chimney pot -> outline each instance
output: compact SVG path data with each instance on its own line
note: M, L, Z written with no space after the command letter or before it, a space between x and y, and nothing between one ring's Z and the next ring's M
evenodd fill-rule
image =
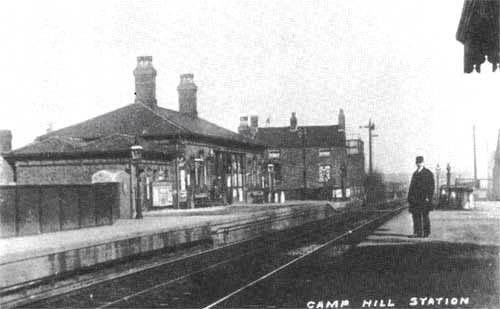
M240 123L238 129L238 133L245 136L245 137L249 137L250 133L250 128L248 125L248 116L241 116L240 119Z
M297 128L297 118L295 112L292 112L292 114L290 120L290 129L292 130L296 130Z
M143 62L147 62L151 63L152 61L152 56L138 56L137 59L138 63Z
M179 112L185 114L189 115L193 117L197 117L197 87L194 81L194 74L190 73L180 74L180 82L177 88L179 99Z
M248 127L248 116L241 116L240 119L240 127Z
M256 115L252 115L250 119L250 120L251 125L249 125L253 128L258 128L258 116Z
M343 109L341 109L339 110L338 119L338 126L340 131L345 131L345 115Z
M11 151L12 147L12 134L10 130L0 130L0 153L8 152Z
M137 59L137 65L133 72L135 77L135 103L141 103L151 108L155 108L157 106L156 93L156 83L155 81L157 73L152 64L152 56L138 56Z

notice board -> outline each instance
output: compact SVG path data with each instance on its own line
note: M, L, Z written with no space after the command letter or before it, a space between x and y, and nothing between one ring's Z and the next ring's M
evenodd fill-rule
M153 190L153 206L156 207L160 207L171 206L173 203L172 184L171 182L167 182L161 181L163 182L153 182L152 186Z

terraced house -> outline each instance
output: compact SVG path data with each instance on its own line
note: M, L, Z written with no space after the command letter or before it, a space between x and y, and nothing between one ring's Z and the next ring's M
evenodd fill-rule
M329 199L355 197L360 197L364 194L363 185L365 176L363 142L359 139L346 140L344 111L340 108L337 124L331 125L298 126L298 120L294 112L292 113L289 126L281 127L258 127L258 116L251 116L249 125L247 116L240 117L240 125L238 129L241 134L258 143L266 145L266 150L264 156L264 162L267 172L264 185L273 194L267 198L274 201L280 201L284 197L290 199Z

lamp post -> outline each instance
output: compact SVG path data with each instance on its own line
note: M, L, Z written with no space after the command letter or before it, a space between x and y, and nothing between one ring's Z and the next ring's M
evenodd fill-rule
M307 181L306 168L306 147L307 129L304 127L300 128L299 127L298 133L300 140L301 138L302 146L302 160L303 176L303 186L302 199L305 200L306 198Z
M345 200L346 198L346 193L345 182L347 174L347 169L345 163L342 163L341 168L340 166L341 177L341 181L342 199Z
M139 167L140 161L142 158L143 150L144 150L142 146L138 145L134 145L129 149L131 150L132 162L134 165L136 173L136 193L135 197L136 211L136 219L141 219L143 218L142 213L142 209L140 193L140 172Z
M450 163L448 163L446 168L447 172L447 200L448 204L450 200L451 191L450 187L451 183L450 181L451 177L451 167Z
M447 185L448 187L452 184L450 182L451 176L451 165L448 163L446 168L447 172Z
M320 169L320 180L323 184L323 192L324 190L326 197L327 195L327 199L329 199L329 193L328 195L327 185L329 180L329 176L331 176L327 173L329 173L326 167L322 167L324 168Z
M373 171L372 156L372 141L373 137L377 137L378 135L373 134L372 131L375 130L375 125L370 118L368 125L364 126L360 126L360 128L366 128L368 129L369 137L369 174L371 175Z
M436 196L439 201L440 187L440 175L441 169L438 162L435 169L436 173Z
M268 199L270 203L274 202L274 194L273 190L274 180L274 166L273 164L269 164L267 165L268 173L268 178L269 190Z

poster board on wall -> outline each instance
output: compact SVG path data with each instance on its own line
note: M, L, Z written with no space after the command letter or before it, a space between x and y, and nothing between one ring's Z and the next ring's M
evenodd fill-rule
M160 181L162 182L153 182L152 186L153 190L153 207L163 207L172 206L173 204L173 200L172 183L170 182Z

